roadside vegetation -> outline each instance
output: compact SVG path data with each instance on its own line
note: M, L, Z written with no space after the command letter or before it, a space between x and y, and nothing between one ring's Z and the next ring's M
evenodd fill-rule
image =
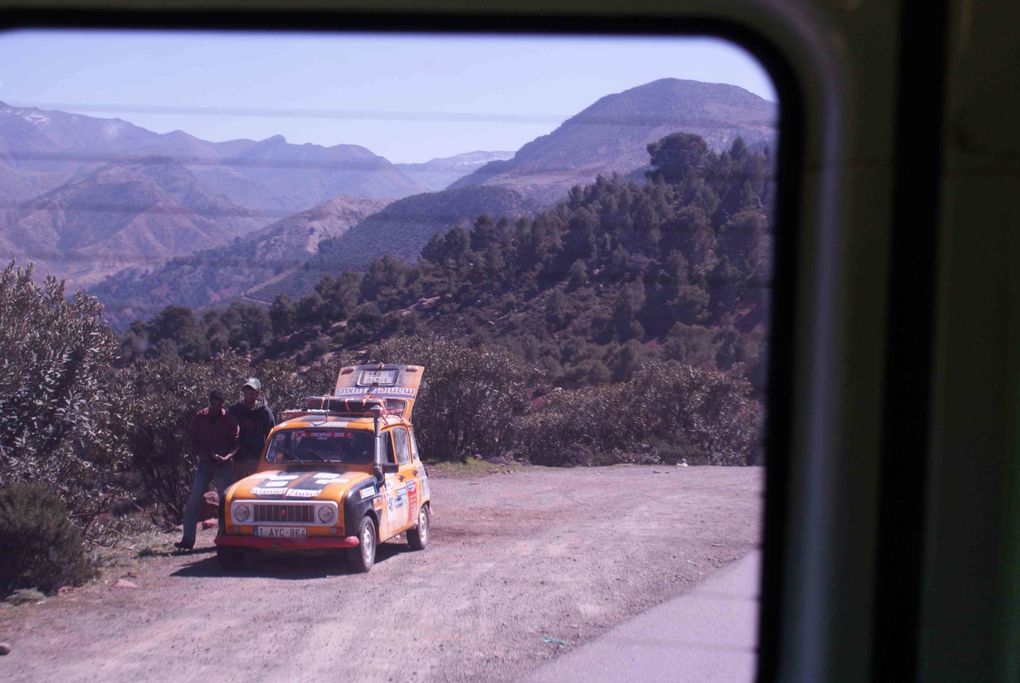
M771 160L738 141L726 152L715 155L697 135L675 134L649 146L652 167L643 182L614 176L574 190L554 208L513 222L487 216L434 234L414 264L386 255L361 272L345 271L326 276L300 299L281 294L269 309L245 302L199 312L173 305L117 337L103 321L100 303L79 291L69 298L58 280L33 281L32 269L10 264L0 274L0 536L0 594L25 586L53 590L62 581L81 581L90 574L87 547L102 542L113 518L128 511L140 511L169 525L179 522L195 464L188 450L190 417L214 387L231 397L247 376L258 376L277 412L332 389L338 367L350 362L403 362L427 366L415 417L423 457L434 462L514 461L553 466L602 465L621 463L756 464L762 437L771 246ZM49 544L17 543L24 533L48 539ZM49 495L26 495L28 483Z

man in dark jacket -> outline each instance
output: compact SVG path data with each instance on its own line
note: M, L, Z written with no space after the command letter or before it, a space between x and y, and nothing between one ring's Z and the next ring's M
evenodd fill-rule
M209 405L195 414L192 419L192 447L198 458L198 465L194 474L190 495L185 508L182 540L175 544L178 549L189 550L194 546L199 513L209 484L215 480L217 491L221 499L225 490L231 483L232 466L231 459L237 448L238 440L238 422L224 407L224 397L217 389L209 392Z
M239 424L239 443L237 451L233 458L234 466L233 480L236 481L255 472L265 441L275 422L274 416L270 408L261 396L261 382L255 378L249 378L241 389L243 400L230 408L230 414L234 416Z

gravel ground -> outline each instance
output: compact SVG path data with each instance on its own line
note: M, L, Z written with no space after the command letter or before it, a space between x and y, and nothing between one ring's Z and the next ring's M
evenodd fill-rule
M36 604L0 606L0 641L10 642L13 652L0 658L0 681L205 681L348 680L371 681L442 681L513 680L572 647L592 639L623 620L686 591L710 573L743 556L760 542L764 471L760 468L618 466L572 470L531 467L516 471L466 477L432 476L434 509L431 543L424 552L412 552L396 541L381 545L375 567L367 575L352 574L338 554L265 554L247 558L239 570L220 571L212 549L214 530L201 532L195 553L173 555L168 535L162 551L134 563L129 574L107 571L104 580Z

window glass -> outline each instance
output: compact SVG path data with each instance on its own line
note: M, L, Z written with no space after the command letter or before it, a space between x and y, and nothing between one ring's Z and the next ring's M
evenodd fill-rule
M395 428L393 432L394 441L397 459L398 464L402 465L409 464L411 457L408 435L405 429L401 428Z
M412 456L414 460L420 460L420 456L416 439L413 429L410 434L410 445Z
M276 464L318 462L357 464L370 464L373 460L374 454L372 433L364 430L334 429L301 429L276 432L270 444L266 457L267 462Z
M381 437L383 442L384 448L383 458L384 462L392 464L396 463L394 448L391 434L384 433Z

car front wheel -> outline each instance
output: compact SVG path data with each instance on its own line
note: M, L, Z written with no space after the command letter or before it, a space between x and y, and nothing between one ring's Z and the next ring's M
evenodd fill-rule
M407 538L408 546L413 550L422 550L427 546L429 539L429 534L430 514L428 505L422 505L419 513L417 525L407 532Z
M359 524L358 531L359 547L349 549L349 559L354 570L359 573L368 572L374 564L377 546L377 534L375 524L371 517L366 515Z

